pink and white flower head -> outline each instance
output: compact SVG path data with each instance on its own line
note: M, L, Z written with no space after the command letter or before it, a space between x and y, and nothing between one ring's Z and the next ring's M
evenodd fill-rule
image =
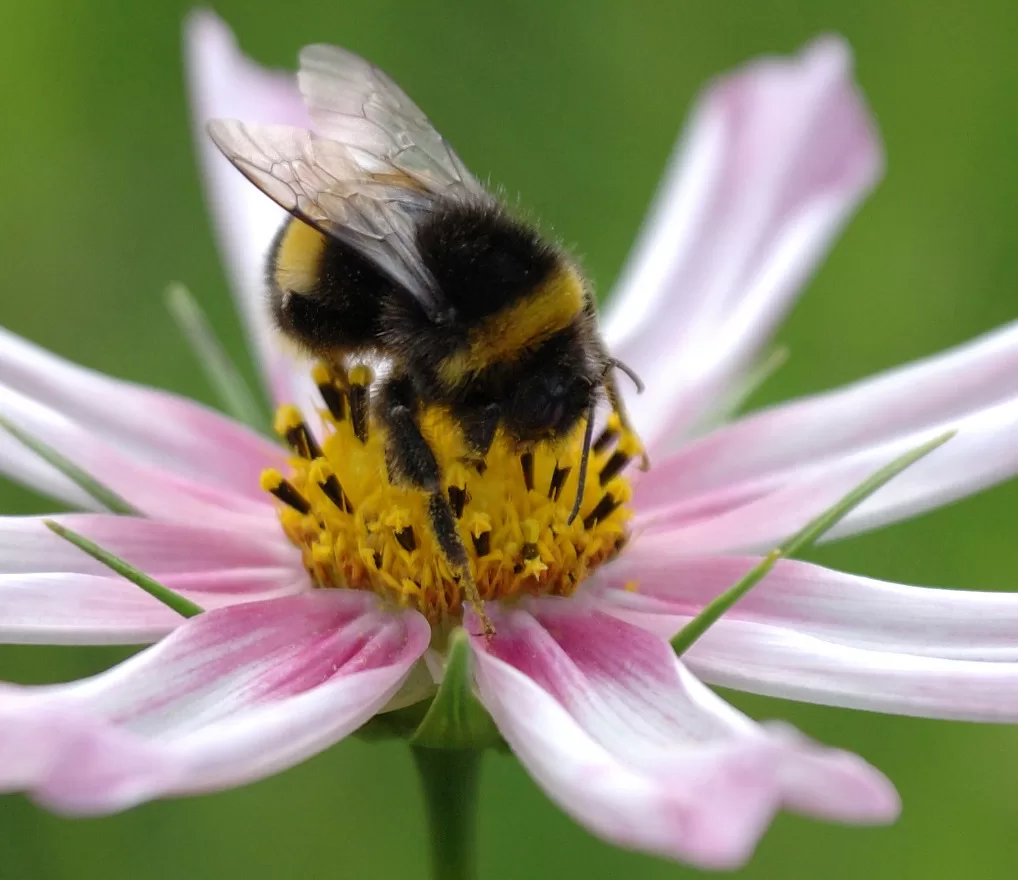
M836 529L843 536L916 514L1011 476L1018 468L1018 327L1012 325L947 353L835 391L766 410L696 436L693 429L722 415L778 322L854 208L881 175L881 150L842 41L828 37L793 57L761 60L713 83L700 99L602 325L610 347L642 375L648 391L628 404L655 466L632 490L628 544L589 573L541 531L527 532L529 494L500 513L535 550L515 583L524 599L509 601L507 580L487 605L497 635L470 639L474 691L507 743L550 797L592 831L619 844L714 868L741 864L779 808L845 822L891 822L900 808L891 783L859 758L814 744L784 727L760 726L721 701L703 682L826 704L943 718L1007 721L1018 719L1018 601L1015 596L901 586L784 560L678 661L667 640L769 550L894 456L952 428L958 436L859 506ZM99 513L92 497L14 438L0 433L0 466L5 474L89 512L56 518L206 610L188 620L52 534L37 517L0 519L0 638L17 643L154 645L105 673L76 683L0 689L0 789L23 790L53 810L82 815L121 810L148 799L212 791L262 779L332 745L377 715L429 698L441 676L449 620L416 594L446 602L440 583L423 576L424 528L407 541L416 513L383 506L372 527L397 541L367 546L364 534L330 525L370 502L351 484L328 515L323 485L353 454L334 413L326 412L310 374L276 343L262 305L262 260L284 214L222 159L200 131L210 116L310 127L294 77L264 70L241 55L224 23L199 12L187 24L187 64L209 202L237 300L273 400L285 408L284 429L307 424L325 450L311 461L194 402L93 373L0 330L0 412L122 498L138 515ZM589 574L568 597L525 588L555 567ZM482 517L463 525L465 539L487 540L512 567L514 549ZM313 522L264 491L285 484L314 505ZM583 541L616 539L595 518L581 527ZM340 576L360 578L359 589L345 589Z

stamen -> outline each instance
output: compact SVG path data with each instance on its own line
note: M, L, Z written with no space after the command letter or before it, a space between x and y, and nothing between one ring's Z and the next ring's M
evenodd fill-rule
M609 418L603 430L593 444L593 451L597 454L603 453L615 443L619 438L621 434L621 424L617 415L613 413Z
M598 523L605 519L620 506L621 501L614 498L611 493L605 493L591 512L583 521L583 525L585 529L591 529Z
M523 473L524 483L528 492L534 490L534 460L533 453L528 451L521 454L520 459Z
M458 519L462 517L465 505L468 499L466 489L455 485L450 485L447 491L450 505L455 516Z
M483 603L532 595L570 595L593 570L616 554L626 541L630 489L621 472L624 465L608 446L589 462L605 478L608 493L591 478L564 507L560 499L579 471L589 420L553 445L539 443L522 453L510 437L498 431L483 461L471 455L471 443L452 416L438 407L423 407L419 415L420 432L435 455L442 475L441 489L432 495L386 479L386 427L374 419L369 405L372 377L368 368L351 369L349 379L324 364L312 374L330 411L321 413L325 436L316 443L301 415L292 406L280 410L275 425L295 449L287 479L274 470L263 474L262 486L280 501L278 513L284 532L300 552L314 587L370 590L397 607L415 608L434 624L459 621L470 604L483 615ZM628 432L609 420L609 430L617 430L614 451L636 459ZM446 513L436 530L435 499ZM571 518L571 508L580 506L588 515ZM462 555L449 550L459 544Z
M312 376L324 402L333 418L337 423L345 420L347 413L347 399L345 391L337 384L333 375L325 364L319 363L313 369Z
M617 449L611 456L602 468L599 474L599 483L602 488L623 470L627 464L631 461L632 457L621 449Z
M538 541L540 530L536 520L529 519L524 521L521 525L525 541L521 550L521 557L527 561L535 559L539 557Z
M278 499L301 514L308 514L311 510L311 506L307 499L288 481L276 470L267 470L262 474L261 481L262 489L271 493Z
M334 474L330 474L323 480L321 480L317 483L324 493L340 511L347 513L353 513L353 506L343 490L337 478Z
M300 412L297 407L290 405L280 407L277 413L274 425L276 432L283 437L295 454L310 461L322 457L323 453L304 421Z
M350 377L349 399L351 419L355 436L364 444L368 439L369 409L369 387L373 379L373 372L367 365L358 365L351 370Z
M572 469L568 467L561 468L557 461L551 477L548 492L548 498L553 501L558 501L563 487Z
M488 530L472 536L473 545L478 558L486 557L491 551L491 531Z

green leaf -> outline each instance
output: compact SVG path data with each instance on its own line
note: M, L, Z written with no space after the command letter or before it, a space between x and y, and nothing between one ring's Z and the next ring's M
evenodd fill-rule
M777 548L773 550L734 585L711 602L670 641L675 651L680 657L693 644L728 610L767 574L779 559L792 556L807 549L851 511L901 472L942 445L955 434L952 430L901 456L879 470Z
M219 397L226 412L239 421L265 434L271 434L271 426L266 414L240 372L229 356L212 329L205 314L189 291L181 283L168 286L166 293L166 305L199 362L211 386Z
M500 743L500 736L489 715L473 694L470 671L470 648L468 634L458 626L449 637L446 667L441 684L424 718L409 741L413 747L448 749L481 749Z
M78 547L90 556L138 586L146 592L185 618L193 617L203 612L203 608L151 578L122 559L81 535L52 520L45 520L44 524L54 533Z
M64 475L91 497L112 513L124 515L141 515L129 503L65 457L61 453L4 417L0 414L0 427L33 452Z

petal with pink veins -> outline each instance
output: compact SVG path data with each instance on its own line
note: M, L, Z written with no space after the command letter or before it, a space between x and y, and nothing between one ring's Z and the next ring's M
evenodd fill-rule
M0 691L0 790L27 790L38 802L67 814L112 813L156 797L207 792L254 781L281 771L330 746L368 720L395 693L429 643L430 627L417 612L382 610L375 596L351 591L318 592L221 609L191 619L164 640L105 673L76 683L33 688L9 686Z
M184 619L47 528L42 517L4 517L0 519L0 642L62 644L142 644L156 640L181 624ZM310 586L298 553L276 528L276 534L173 523L122 516L81 514L52 517L73 531L84 535L207 610L244 602L260 601L305 590Z
M31 435L45 443L123 499L136 510L146 515L179 521L207 521L211 516L225 520L247 521L274 518L272 500L265 492L257 493L258 484L241 489L220 485L210 469L210 477L182 475L166 467L141 461L124 450L113 440L102 439L89 430L56 411L0 384L0 413ZM3 431L0 435L0 473L27 484L35 472L24 472L19 467L23 457L4 455L5 449L17 442ZM72 503L78 495L72 494L61 499ZM61 483L53 484L58 490Z
M125 578L55 572L28 574L0 574L0 643L74 645L148 644L161 638L183 623L184 618ZM306 576L296 577L290 569L239 569L171 575L160 579L163 585L208 610L235 604L262 601L300 592L309 586Z
M688 650L683 659L704 681L749 692L830 705L926 717L1005 722L1018 722L1018 594L920 588L872 580L793 561L783 561ZM603 611L666 639L677 633L702 607L734 583L760 560L753 558L678 558L665 538L641 542L638 553L629 553L587 584L588 593Z
M974 412L957 422L942 423L862 449L844 457L804 464L798 469L657 506L639 507L633 528L648 534L667 534L675 547L693 555L769 550L792 535L880 469L901 456L951 429L958 434L873 494L824 535L824 541L849 535L911 517L998 483L1018 473L1018 399ZM662 486L675 471L666 467L659 481Z
M207 135L204 127L211 118L236 118L248 123L285 124L307 129L312 127L293 74L263 68L244 56L227 24L207 10L196 10L188 17L183 38L190 100L199 160L203 172L207 201L234 296L272 396L277 403L304 403L308 382L304 373L296 373L290 359L274 337L265 303L265 261L271 242L288 215L226 161Z
M834 37L812 43L797 58L760 60L717 82L701 99L611 301L604 332L612 352L636 370L647 384L648 393L628 400L635 423L649 446L661 445L696 424L746 370L854 209L882 173L883 157L874 123L852 79L849 47Z
M592 831L616 843L688 861L707 868L733 868L745 862L776 811L783 807L846 822L883 822L895 819L900 804L892 787L882 775L851 754L821 748L788 731L761 728L719 699L684 670L665 641L572 600L542 600L527 605L528 610L491 609L496 634L489 644L483 637L474 638L478 692L510 746L550 797Z
M831 391L789 402L746 416L688 445L655 466L655 481L645 480L637 489L636 504L644 508L743 486L781 483L807 466L838 459L925 430L956 423L983 410L1018 401L1018 324L1012 324L944 352Z
M234 529L215 524L172 523L149 519L105 514L67 514L48 517L0 517L0 573L60 572L108 575L110 570L46 528L43 520L51 519L88 538L154 577L244 569L286 569L295 573L303 571L299 553L285 538L275 519L268 518L265 529Z
M259 486L259 476L264 469L285 464L286 452L250 429L195 402L168 392L112 378L64 360L0 327L0 386L59 414L97 438L142 461L192 479L197 479L257 500L265 498Z

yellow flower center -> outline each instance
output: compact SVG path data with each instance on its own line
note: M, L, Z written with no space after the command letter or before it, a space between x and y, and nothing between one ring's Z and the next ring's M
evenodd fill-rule
M369 398L372 376L367 367L355 367L343 384L321 364L312 373L327 407L320 411L325 433L319 445L294 405L279 408L275 428L293 450L288 477L272 469L263 473L262 486L279 500L279 517L287 537L301 551L304 564L316 587L368 589L403 607L416 608L434 624L461 617L463 598L459 583L431 533L426 493L390 483L386 464L384 428L370 416ZM570 595L592 570L618 553L626 541L631 488L621 472L640 449L637 439L623 431L613 415L594 445L579 515L568 523L576 492L584 425L554 448L541 445L522 453L500 430L483 462L472 458L454 421L440 409L425 409L419 424L440 465L444 485L482 600L505 600L527 595Z

